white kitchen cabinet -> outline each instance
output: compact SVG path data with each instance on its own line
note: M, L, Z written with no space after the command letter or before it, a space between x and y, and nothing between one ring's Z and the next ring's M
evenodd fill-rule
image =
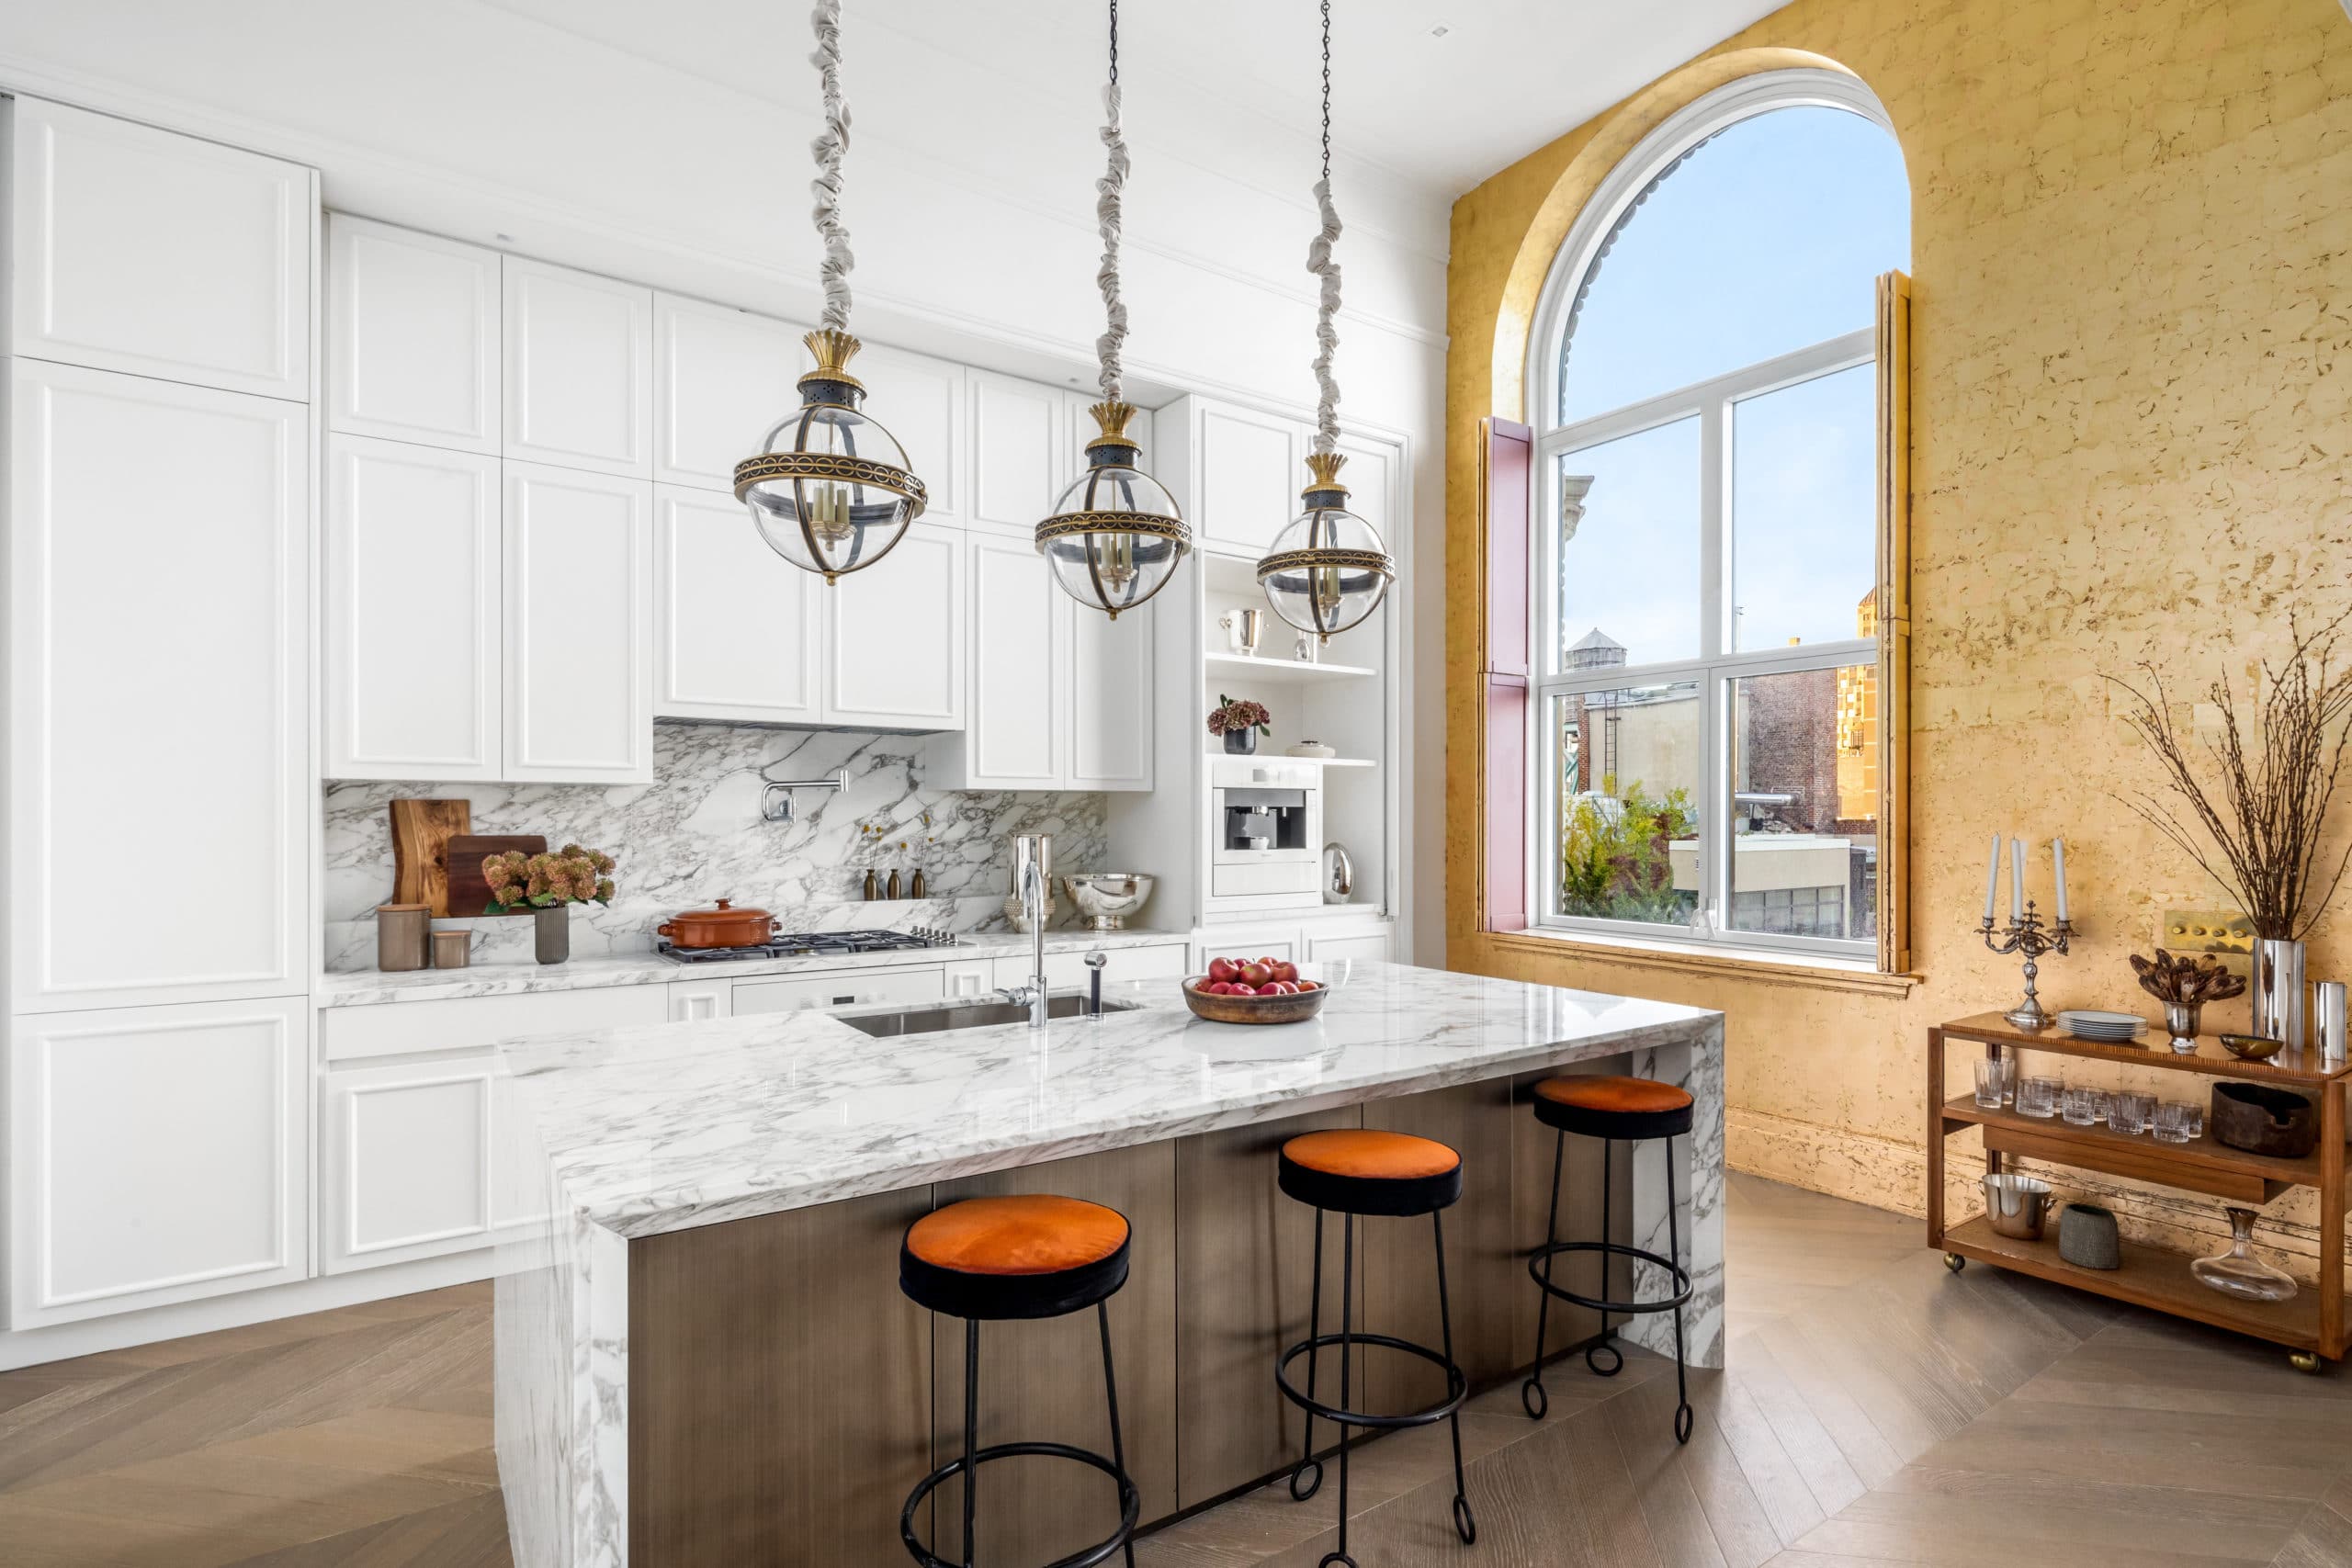
M650 479L653 466L650 289L511 255L503 261L504 368L503 452L506 457L622 477Z
M308 400L310 376L310 269L316 200L315 175L300 165L22 96L13 104L11 320L15 355L288 400ZM187 493L184 480L167 493Z
M326 732L325 777L349 779L489 780L502 777L502 543L499 460L494 457L345 434L329 436L322 610Z
M1295 922L1264 923L1252 921L1200 928L1194 931L1192 953L1193 973L1204 972L1210 959L1220 956L1238 959L1266 957L1295 963L1304 958L1304 942L1300 926Z
M1057 588L1070 626L1066 677L1058 690L1068 734L1065 786L1073 790L1148 791L1153 787L1154 682L1154 625L1161 602L1157 598L1114 620L1072 601Z
M1076 466L1067 437L1067 399L1060 389L975 369L967 372L973 452L973 495L969 521L974 525L1004 528L1027 538L1050 512L1061 490L1075 477Z
M651 984L322 1008L319 1019L320 1058L326 1063L345 1064L386 1057L478 1049L524 1036L585 1032L661 1022L668 1016L663 986Z
M1299 494L1309 477L1302 465L1310 432L1296 421L1248 409L1192 398L1190 411L1190 460L1187 516L1204 547L1254 557L1264 553L1298 509Z
M829 591L822 577L792 565L767 546L743 507L729 496L664 484L655 486L656 716L734 722L812 725L822 721ZM888 571L896 554L875 570Z
M936 964L907 967L848 969L827 975L735 981L732 986L729 1017L799 1010L937 1001L946 995L943 968Z
M505 464L503 622L506 682L503 778L515 781L647 782L651 775L652 621L650 487L641 481L511 461Z
M309 748L309 427L301 404L17 357L11 366L8 547L8 850L10 1003L16 1012L288 994L303 990L309 970L309 815L316 786ZM159 765L168 773L172 830L167 874L152 867ZM125 908L135 907L140 935L125 939Z
M331 1274L479 1247L492 1240L494 1054L483 1051L458 1059L403 1063L328 1071L320 1079L319 1136L321 1272Z
M501 451L501 256L488 249L339 213L329 216L326 361L327 425L333 432L401 441L493 457Z
M9 1327L19 1330L290 1282L308 1275L307 999L294 997L23 1016L12 1021L8 1057Z
M835 727L885 730L937 731L961 728L964 713L965 598L963 594L965 536L961 530L917 522L882 560L818 590L827 600L823 723Z
M1117 982L1182 977L1187 974L1188 950L1182 943L1149 947L1123 947L1105 949L1104 985ZM1090 989L1092 973L1085 966L1085 950L1048 953L1044 963L1049 990ZM999 989L1027 985L1033 960L1026 955L994 959L994 981Z
M722 978L670 982L666 987L669 1021L707 1021L730 1017L732 983Z
M970 1000L983 998L995 988L993 962L985 958L948 962L943 965L944 996L952 1000Z
M1309 925L1304 931L1304 961L1321 964L1351 960L1389 961L1392 954L1392 928L1385 922L1374 927L1356 927L1327 931Z
M958 364L868 344L850 364L851 372L867 389L860 408L890 432L926 490L925 523L962 525L968 513L967 442L965 434L967 371Z
M654 299L654 405L655 444L653 477L662 482L732 492L735 464L759 451L762 435L801 404L796 380L809 360L800 340L808 329L734 309L660 294Z

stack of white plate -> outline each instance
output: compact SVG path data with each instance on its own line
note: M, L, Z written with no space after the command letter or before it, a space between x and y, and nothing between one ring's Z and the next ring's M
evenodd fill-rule
M2124 1042L2134 1040L2147 1026L2146 1020L2132 1014L2090 1010L2066 1010L2056 1014L2059 1024L2069 1034L2083 1039Z

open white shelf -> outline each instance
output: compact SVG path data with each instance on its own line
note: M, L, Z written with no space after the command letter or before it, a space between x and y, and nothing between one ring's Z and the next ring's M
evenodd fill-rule
M1279 751L1261 751L1246 754L1229 753L1219 748L1210 750L1206 754L1214 760L1233 760L1319 766L1326 768L1371 768L1378 765L1374 759L1338 757L1305 757L1286 755Z
M1378 676L1378 670L1364 666L1313 662L1286 659L1212 652L1203 655L1210 672L1247 671L1264 679L1340 680Z

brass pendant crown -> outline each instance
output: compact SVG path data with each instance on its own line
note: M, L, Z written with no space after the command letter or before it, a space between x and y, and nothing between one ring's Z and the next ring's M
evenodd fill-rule
M848 362L863 348L860 340L845 330L827 328L808 332L802 340L816 361L815 367L799 378L801 384L821 381L837 382L862 389L862 384L847 371Z
M1126 427L1140 411L1134 405L1120 400L1109 400L1091 406L1089 412L1098 422L1102 434L1087 444L1087 451L1111 446L1139 447L1139 443L1126 433Z
M1335 491L1343 497L1347 492L1346 487L1338 482L1338 474L1347 460L1344 455L1335 452L1315 452L1308 455L1306 461L1312 476L1311 483L1301 492L1303 497Z

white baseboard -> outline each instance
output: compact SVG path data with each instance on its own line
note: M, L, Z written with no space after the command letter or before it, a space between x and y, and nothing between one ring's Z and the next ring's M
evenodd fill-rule
M427 1291L489 1278L494 1271L495 1249L481 1249L300 1281L271 1288L17 1332L0 1332L0 1371Z

